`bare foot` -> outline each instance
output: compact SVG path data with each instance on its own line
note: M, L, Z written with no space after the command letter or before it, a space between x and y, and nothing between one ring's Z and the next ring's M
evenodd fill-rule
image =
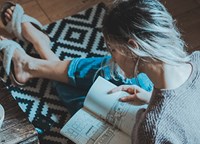
M22 33L23 37L31 43L32 43L35 49L43 59L54 61L60 61L60 60L51 50L50 44L50 40L49 37L40 30L35 27L29 22L26 22L22 23ZM11 21L13 13L13 11L15 8L15 6L11 6L13 7L8 8L5 13L5 18L6 22L7 22Z
M23 37L34 45L35 44L43 44L45 43L49 48L50 41L49 37L41 31L35 27L30 23L28 22L24 22L26 23L22 23L22 33ZM14 9L15 9L15 6L11 6L13 7L8 8L5 13L5 19L7 23L10 21L11 21Z
M14 71L11 70L11 72L12 72L14 76L16 81L19 83L24 84L32 77L30 72L29 70L29 66L30 56L28 55L24 52L20 50L16 49L12 58L12 60L14 67ZM0 36L0 40L5 40L8 39L2 36Z

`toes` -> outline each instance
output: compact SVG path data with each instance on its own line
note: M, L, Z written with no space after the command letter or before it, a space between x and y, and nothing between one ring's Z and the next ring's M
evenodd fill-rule
M10 21L11 21L12 17L7 11L5 14L5 18L7 22Z
M5 18L7 22L10 21L11 21L13 12L15 7L16 6L13 6L9 8L5 11Z
M13 6L10 8L12 11L13 13L15 6Z
M11 8L7 9L6 12L10 15L12 15L13 12Z
M9 20L6 16L5 18L6 22L9 22L10 20L10 18Z

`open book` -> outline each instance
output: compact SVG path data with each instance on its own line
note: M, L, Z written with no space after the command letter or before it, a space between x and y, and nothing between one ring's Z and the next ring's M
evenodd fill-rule
M84 102L84 107L74 114L71 119L67 122L61 130L60 133L68 138L77 144L131 144L131 135L133 127L135 122L136 116L137 111L141 108L146 108L148 105L137 106L139 105L134 105L130 103L120 102L118 98L129 95L127 93L122 91L110 94L106 93L115 87L115 85L106 80L99 76L90 89L88 93Z

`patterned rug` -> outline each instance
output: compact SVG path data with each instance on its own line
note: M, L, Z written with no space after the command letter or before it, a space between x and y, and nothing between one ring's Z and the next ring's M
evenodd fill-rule
M102 18L105 12L105 7L102 3L91 8L74 15L55 22L51 24L45 26L44 29L49 35L51 40L51 44L53 52L62 60L67 59L71 59L77 57L89 57L102 56L106 54L104 42L101 30ZM72 142L66 138L62 136L59 132L62 127L70 117L70 115L67 110L62 103L58 98L55 89L53 89L51 85L51 81L44 79L37 79L31 80L24 88L20 88L9 86L10 82L7 78L7 84L10 91L13 96L17 101L22 110L26 113L29 119L38 130L44 133L39 135L40 143L43 144L71 144ZM26 50L27 53L34 57L39 57L37 53L34 50L31 44L19 42ZM0 75L6 78L2 66L0 70Z

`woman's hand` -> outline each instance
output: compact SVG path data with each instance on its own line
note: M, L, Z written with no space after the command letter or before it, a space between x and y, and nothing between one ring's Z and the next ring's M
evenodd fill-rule
M120 98L120 101L125 102L133 102L135 104L142 104L147 103L145 104L149 103L151 96L152 93L145 90L136 85L122 85L120 86L119 86L115 88L108 92L109 93L113 93L119 91L124 91L130 94L131 95L128 95L124 97Z

